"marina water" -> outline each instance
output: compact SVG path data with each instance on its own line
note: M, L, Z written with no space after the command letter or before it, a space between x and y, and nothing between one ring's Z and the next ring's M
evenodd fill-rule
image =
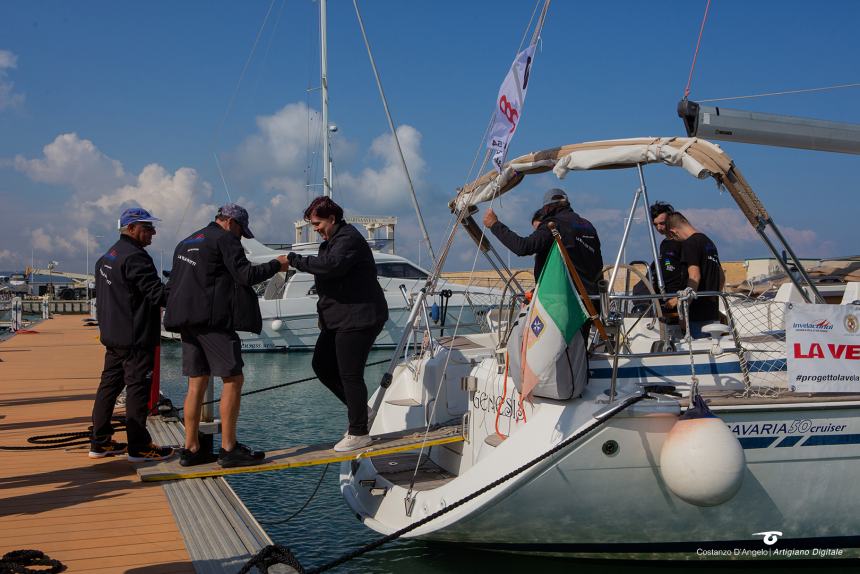
M304 467L280 471L228 476L227 480L275 543L289 547L306 568L320 565L377 539L380 535L363 526L351 512L340 495L338 484L339 464L334 464L322 475L324 466ZM340 572L429 574L486 571L572 572L609 574L615 572L650 574L671 570L682 572L694 566L707 567L708 573L760 571L787 567L785 562L758 563L754 566L692 562L673 564L594 562L470 550L450 544L441 545L406 539L393 542L352 561L336 570ZM303 444L333 443L343 435L347 426L346 408L317 380L243 397L239 427L239 439L253 448L272 450ZM245 392L264 387L313 376L310 352L244 354ZM180 344L166 341L162 346L161 365L162 390L179 408L182 404L187 388L181 373ZM808 570L828 565L827 572L856 572L857 565L838 565L837 561L792 561L792 569ZM387 365L381 364L366 368L366 380L372 393ZM368 363L390 358L391 350L376 350L371 352ZM308 499L319 483L319 490L303 511L287 521ZM221 380L216 378L216 397L220 395Z

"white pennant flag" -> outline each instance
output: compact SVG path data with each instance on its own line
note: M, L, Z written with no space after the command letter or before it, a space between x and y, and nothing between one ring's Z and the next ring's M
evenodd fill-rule
M521 117L522 109L527 89L530 71L536 46L533 42L524 50L517 55L499 91L496 106L493 123L487 144L494 152L493 161L497 171L501 172L506 156L508 144L514 133Z

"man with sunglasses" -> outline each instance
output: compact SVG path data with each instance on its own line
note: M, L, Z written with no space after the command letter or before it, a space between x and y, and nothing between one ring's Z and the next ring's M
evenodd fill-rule
M173 454L173 448L154 445L146 426L147 411L156 349L160 335L160 308L166 304L167 292L145 247L151 244L156 231L153 224L160 220L141 208L130 208L123 212L118 223L120 238L97 262L95 268L97 311L101 343L106 347L104 367L93 408L93 426L89 456L96 459L128 452L128 460L134 462L165 460ZM126 413L127 445L113 440L111 420L116 401L123 387L127 387Z
M181 334L183 375L189 377L189 388L184 405L185 445L180 457L181 466L192 466L212 461L213 453L201 449L198 433L204 396L211 377L220 376L224 382L220 402L222 443L217 461L223 468L258 464L263 461L265 453L253 450L238 442L236 429L240 407L241 389L244 381L240 339L236 331L262 332L262 319L257 296L251 287L289 268L287 258L283 255L259 265L252 265L247 258L239 238L254 238L249 228L249 214L243 207L229 202L219 209L213 222L182 240L175 250L168 286L170 293L164 319L164 328Z

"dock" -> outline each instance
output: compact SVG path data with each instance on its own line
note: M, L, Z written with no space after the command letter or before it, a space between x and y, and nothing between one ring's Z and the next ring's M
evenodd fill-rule
M0 556L13 550L36 549L65 564L70 572L133 572L150 574L236 572L251 556L272 542L223 478L145 484L138 479L135 466L122 457L88 458L88 444L67 447L22 451L0 450ZM104 357L96 327L85 326L80 315L60 315L31 327L30 331L0 342L0 446L26 446L28 436L87 431ZM183 434L181 424L151 417L148 425L156 443L179 445Z

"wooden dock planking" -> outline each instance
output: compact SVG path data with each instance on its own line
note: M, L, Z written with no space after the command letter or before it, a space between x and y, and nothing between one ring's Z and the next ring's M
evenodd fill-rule
M411 430L374 437L374 444L367 448L350 452L337 452L333 450L334 443L306 446L297 446L270 452L264 462L258 465L232 468L222 468L216 463L186 467L181 466L176 459L162 462L142 464L138 466L138 473L142 481L146 482L209 477L274 471L300 467L342 462L363 458L381 456L410 451L463 441L461 425L457 424L434 429L425 435L423 431Z
M194 569L163 489L138 482L133 466L123 458L88 459L86 445L63 450L0 451L0 554L17 549L39 549L68 566L70 572L144 572L148 574L193 573ZM31 328L39 334L18 335L0 344L0 445L25 445L28 436L86 431L103 361L103 347L99 344L97 328L84 326L80 316L59 316Z

